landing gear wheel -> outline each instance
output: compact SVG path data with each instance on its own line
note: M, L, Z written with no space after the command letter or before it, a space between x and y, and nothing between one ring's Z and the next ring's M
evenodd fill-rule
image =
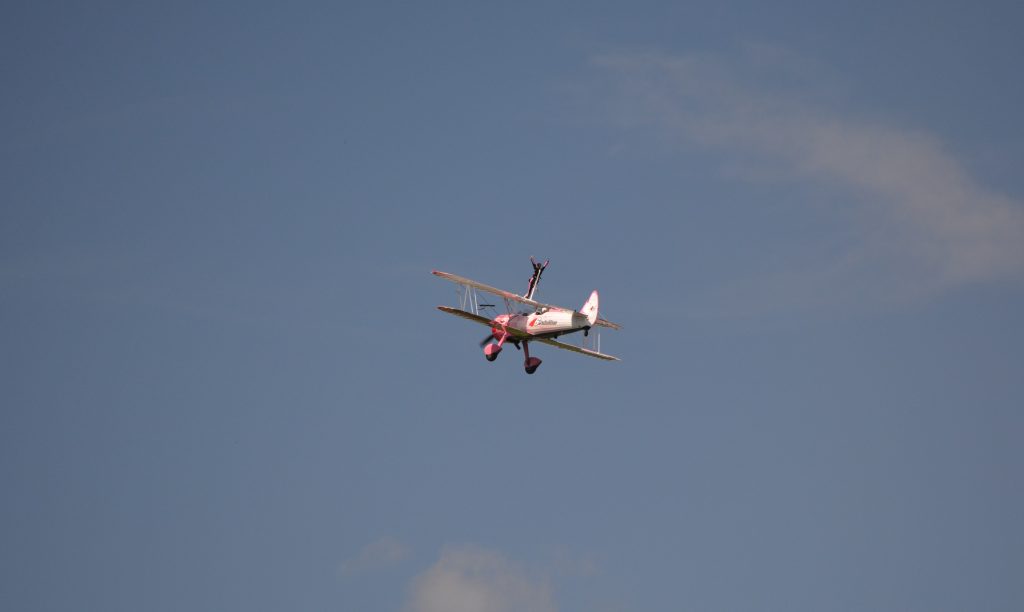
M524 364L524 368L527 374L533 374L541 364L541 360L535 357L531 357L526 360Z
M494 361L498 356L502 349L500 344L488 344L484 349L484 354L485 358L489 361Z

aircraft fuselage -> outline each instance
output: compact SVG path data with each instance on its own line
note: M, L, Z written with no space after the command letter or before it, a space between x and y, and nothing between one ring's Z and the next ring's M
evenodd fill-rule
M589 323L586 317L580 313L567 310L548 310L534 313L521 313L498 315L492 322L492 333L496 339L501 337L504 329L508 329L514 336L523 336L553 337L589 328Z

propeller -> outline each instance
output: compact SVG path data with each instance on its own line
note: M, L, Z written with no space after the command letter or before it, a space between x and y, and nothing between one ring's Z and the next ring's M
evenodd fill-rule
M492 339L492 334L488 334L487 336L483 338L480 342L480 346L481 348L487 345Z

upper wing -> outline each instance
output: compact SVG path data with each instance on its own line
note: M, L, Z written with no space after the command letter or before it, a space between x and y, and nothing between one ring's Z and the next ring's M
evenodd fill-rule
M522 297L520 295L449 273L433 270L432 274L439 277L461 285L469 286L492 294L536 308L542 308L558 310L567 310L564 308L546 304Z
M547 338L532 337L531 341L539 342L559 348L568 350L586 355L604 360L621 361L619 358L609 355L586 349Z

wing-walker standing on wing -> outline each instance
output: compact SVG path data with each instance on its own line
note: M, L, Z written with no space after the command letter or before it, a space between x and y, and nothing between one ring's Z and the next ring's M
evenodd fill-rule
M531 257L534 272L529 281L527 292L522 296L452 274L434 270L433 274L460 285L463 289L461 308L438 306L439 310L491 327L491 333L481 342L485 358L489 361L494 361L500 353L504 344L508 342L524 351L524 370L529 374L533 374L542 362L539 358L529 356L529 342L538 342L605 360L620 361L617 357L600 353L600 339L598 334L593 349L559 342L554 338L580 331L588 338L591 327L605 327L618 330L620 326L598 316L599 297L595 289L579 311L537 302L533 299L548 261L540 264ZM480 315L480 309L489 305L480 305L476 298L476 289L505 299L507 313L488 318ZM522 304L530 308L524 311L513 309L512 303Z
M535 292L539 284L543 272L550 260L545 260L544 264L540 264L534 260L533 256L530 257L533 268L533 274L529 281L527 293L523 297L532 300Z

